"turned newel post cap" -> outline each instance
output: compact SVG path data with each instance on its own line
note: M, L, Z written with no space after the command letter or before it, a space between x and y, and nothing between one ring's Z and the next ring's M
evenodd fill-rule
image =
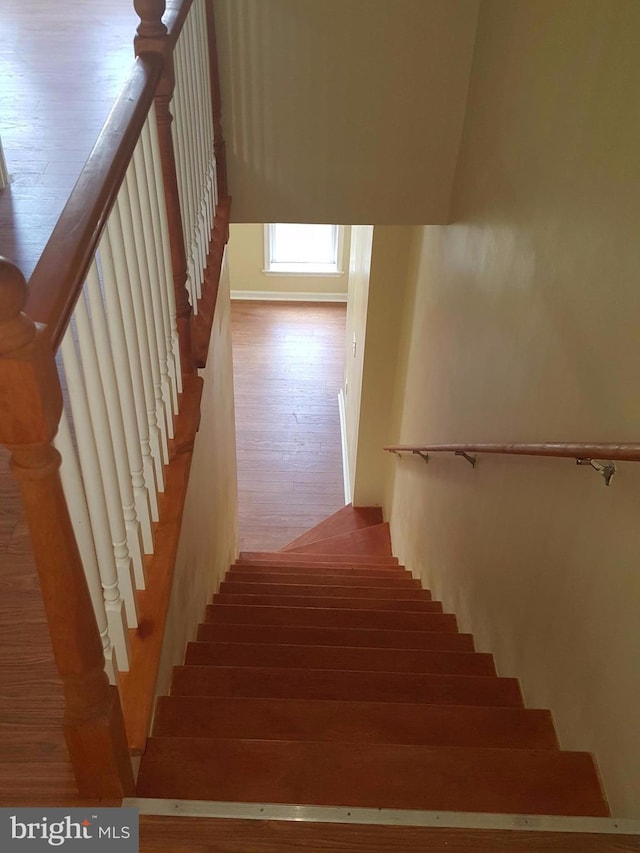
M22 311L27 302L28 288L25 278L17 266L5 258L0 256L0 355L9 353L26 345L32 341L36 333L35 323Z
M166 5L165 0L134 0L134 8L139 17L141 22L137 29L137 35L141 38L156 38L166 35L167 29L162 20Z

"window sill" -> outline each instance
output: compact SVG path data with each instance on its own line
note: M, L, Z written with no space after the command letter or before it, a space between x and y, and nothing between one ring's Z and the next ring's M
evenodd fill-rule
M309 277L338 278L344 275L344 271L298 270L293 270L289 269L285 270L263 269L262 273L267 276L276 276Z

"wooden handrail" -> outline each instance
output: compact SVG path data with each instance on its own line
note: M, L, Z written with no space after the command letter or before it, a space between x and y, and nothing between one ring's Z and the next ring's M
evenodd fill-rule
M578 459L604 459L614 461L640 461L640 443L572 443L552 442L551 443L459 444L411 445L393 445L383 447L385 451L397 453L435 453L439 452L500 454L571 458Z
M116 101L36 267L29 282L29 293L26 312L33 320L46 324L55 351L59 345L80 292L104 227L119 190L152 102L162 67L161 57L149 55L137 59L125 84Z

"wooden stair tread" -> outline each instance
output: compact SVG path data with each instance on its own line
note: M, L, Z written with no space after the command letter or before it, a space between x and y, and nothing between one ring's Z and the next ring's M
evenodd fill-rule
M300 626L269 626L257 624L237 624L203 623L198 628L198 640L207 642L218 641L257 642L267 644L301 644L322 645L357 646L402 649L445 649L461 651L474 651L472 635L450 632L443 633L438 632L373 629L352 629Z
M349 503L289 543L278 550L285 551L339 534L350 532L354 530L380 523L384 520L381 507L355 507Z
M191 642L187 646L185 665L249 666L258 667L292 667L300 669L328 669L393 672L440 673L496 676L492 655L473 652L435 651L416 651L328 646L264 645L258 644Z
M258 552L240 551L237 561L243 563L285 562L299 562L303 560L311 564L318 563L344 563L353 565L361 563L373 565L388 566L398 566L398 560L395 556L383 555L343 553L326 553L303 555L295 552L281 551L262 551Z
M473 675L408 673L369 671L246 666L191 665L174 667L170 695L215 696L242 696L246 697L328 699L358 701L371 701L524 707L517 679Z
M338 554L373 555L391 557L392 553L388 522L381 523L325 538L306 544L287 549L286 553L293 554Z
M334 586L360 586L383 589L403 588L417 590L421 589L419 581L411 577L408 573L387 575L383 573L369 574L365 572L353 572L337 574L331 573L306 573L303 568L293 570L286 570L281 573L278 569L270 570L262 570L258 572L244 572L240 569L229 570L225 578L225 582L236 583L255 583L270 584L279 583L317 586L321 585Z
M141 764L138 785L138 796L187 799L191 798L248 802L278 802L352 806L549 814L608 815L591 757L586 754L544 750L438 747L377 744L338 744L327 742L170 738L151 738Z
M518 708L317 700L225 697L203 699L189 696L159 697L154 724L153 736L209 737L250 739L327 740L339 742L363 742L508 748L559 749L549 711Z
M362 598L389 598L422 601L431 601L431 594L428 590L424 590L414 586L381 586L351 585L344 582L333 584L287 583L249 582L226 580L221 583L219 590L221 594L270 595L274 596L287 595L329 597L344 597L355 596Z
M271 595L232 593L219 593L213 596L213 605L222 604L240 606L248 605L256 606L302 607L381 610L403 611L433 613L442 613L442 604L431 600L397 599L393 597L381 598L368 598L340 596L321 597L317 595Z
M304 574L322 576L332 575L341 577L352 576L366 576L374 578L411 578L410 573L404 568L399 566L358 564L352 565L337 563L309 563L302 561L295 561L283 562L279 564L274 561L269 563L265 562L260 564L242 563L237 563L232 566L229 573L231 575L237 572L259 574L279 573Z
M354 610L329 608L258 606L247 605L243 607L223 604L207 605L205 620L224 623L305 626L328 627L381 628L446 632L457 631L456 617L452 614L436 613L419 613L392 611Z
M269 853L335 853L424 853L430 851L457 853L639 853L640 843L638 836L587 833L543 832L535 833L506 829L451 828L304 822L153 816L140 814L140 853Z

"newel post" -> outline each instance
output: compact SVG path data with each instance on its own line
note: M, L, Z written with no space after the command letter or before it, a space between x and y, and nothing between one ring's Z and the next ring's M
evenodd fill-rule
M53 353L44 327L35 324L23 311L27 297L27 285L20 271L7 260L0 258L0 442L10 448L12 469L20 484L56 665L62 680L65 699L64 732L80 795L87 797L118 797L131 795L135 788L117 689L108 683L98 628L59 476L60 456L52 444L62 411L62 395Z
M175 85L173 58L173 47L162 19L165 9L165 0L134 0L134 7L141 21L134 42L136 56L146 53L159 53L164 59L163 71L156 91L155 102L160 152L166 203L171 255L182 373L187 376L196 372L191 339L193 312L187 290L187 262L179 195L176 162L171 127L173 117L170 111L170 104Z

